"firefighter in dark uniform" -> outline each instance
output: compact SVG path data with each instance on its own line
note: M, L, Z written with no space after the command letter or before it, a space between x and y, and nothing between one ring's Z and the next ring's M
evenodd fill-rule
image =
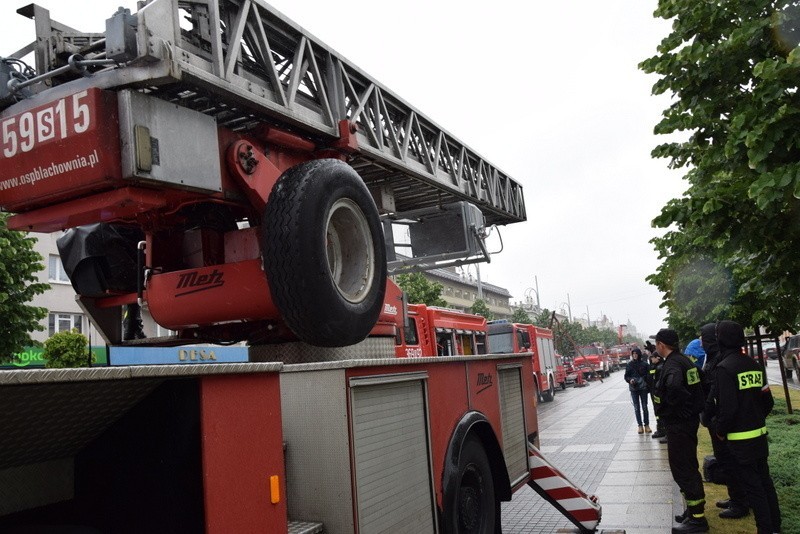
M742 351L745 344L744 331L738 323L731 321L720 321L717 326L717 340L721 351L715 377L715 399L717 406L717 416L712 420L713 428L719 438L726 441L730 452L734 460L736 476L746 492L747 499L753 511L758 533L775 533L781 530L781 516L776 492L769 472L767 431L765 419L772 409L774 402L762 367Z
M646 345L649 353L649 358L648 375L646 380L654 407L656 406L655 384L660 376L663 365L663 360L653 346L648 341ZM659 440L664 439L664 444L666 435L663 425L659 416L655 413L656 421L656 430L651 437Z
M705 494L697 457L699 414L703 410L704 398L699 369L686 357L678 351L679 341L677 333L670 329L661 329L656 336L656 350L664 359L663 368L655 386L655 411L661 420L667 435L668 460L672 475L685 500L686 506L685 512L676 518L680 525L672 528L672 533L690 533L707 532L709 528L705 515Z
M703 368L703 384L706 400L704 410L701 416L701 423L707 427L717 467L724 479L729 498L716 503L717 507L724 509L718 515L725 519L735 519L749 515L749 508L745 491L738 479L734 466L735 462L726 441L718 438L711 422L717 413L715 379L717 366L721 360L720 350L716 337L717 323L709 323L700 328L701 341L706 354L706 358Z

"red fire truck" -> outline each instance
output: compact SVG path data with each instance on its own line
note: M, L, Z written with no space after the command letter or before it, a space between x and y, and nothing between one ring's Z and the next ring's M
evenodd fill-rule
M487 354L487 326L484 317L444 308L432 307L421 304L408 305L408 317L405 325L399 325L395 348L396 356L401 357L475 355Z
M576 347L576 355L573 359L573 365L582 372L585 379L596 377L609 377L612 370L611 360L609 356L601 345L597 344Z
M396 359L393 326L379 317L395 304L386 294L387 274L429 263L485 261L485 227L525 220L521 186L262 0L152 0L133 14L122 8L108 20L103 34L82 33L50 19L49 11L31 3L17 12L36 21L36 40L0 62L0 207L13 213L9 228L42 232L70 229L58 246L80 303L113 351L206 343L248 343L248 363L120 366L84 369L0 371L0 531L71 529L110 532L286 533L395 531L492 533L500 529L499 504L528 484L585 532L597 528L601 508L540 455L530 357L515 354ZM140 306L175 336L146 339L130 320ZM410 227L412 257L398 261L390 227L398 220ZM24 62L29 51L36 55L35 69Z
M631 350L637 345L633 344L629 344L625 343L627 344L615 345L609 349L609 353L617 356L621 367L626 365L630 361L631 355Z
M498 320L489 322L489 345L491 353L521 353L528 352L532 353L532 359L533 371L537 388L537 394L546 402L552 401L557 387L566 389L566 372L555 351L552 330L528 324L511 323L505 320Z

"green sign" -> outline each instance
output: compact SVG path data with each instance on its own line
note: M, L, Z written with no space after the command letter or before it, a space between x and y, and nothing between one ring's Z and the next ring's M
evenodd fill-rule
M43 347L27 347L24 351L14 354L10 362L0 365L0 368L36 368L45 367L46 362L43 357ZM94 365L108 365L106 346L95 346L91 348L94 358Z

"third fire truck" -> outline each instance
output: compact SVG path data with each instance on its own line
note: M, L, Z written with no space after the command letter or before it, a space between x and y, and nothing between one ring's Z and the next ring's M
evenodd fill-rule
M548 402L553 400L557 388L565 389L566 385L566 375L564 367L555 350L552 330L528 324L513 323L503 320L489 322L489 345L492 353L515 353L528 352L532 353L532 359L533 371L538 394L544 401Z

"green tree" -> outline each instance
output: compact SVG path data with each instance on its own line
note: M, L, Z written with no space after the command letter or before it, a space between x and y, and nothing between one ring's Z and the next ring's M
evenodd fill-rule
M553 325L554 337L554 343L558 353L567 356L571 355L575 353L575 344L580 345L586 344L583 340L583 328L581 324L577 322L565 321Z
M89 352L88 339L82 334L73 329L72 331L63 331L56 333L44 342L44 348L43 357L46 361L46 368L67 368L89 366L90 360L93 364L95 360L94 354Z
M8 215L0 212L0 362L10 361L13 354L21 351L27 346L40 345L30 338L30 332L44 329L39 322L47 316L47 309L28 305L35 295L43 293L49 288L49 284L39 283L35 273L42 270L41 257L33 248L34 241L23 233L9 230L6 223Z
M527 312L521 307L513 308L513 313L511 319L512 323L529 324L533 324L531 318Z
M532 317L532 324L540 327L549 328L554 328L557 326L553 323L551 327L552 317L552 312L546 308L541 310Z
M694 0L659 0L655 16L672 21L671 33L662 40L656 55L640 63L640 69L659 76L652 93L674 97L654 130L659 134L675 135L652 151L654 157L667 158L669 167L686 170L687 191L682 197L668 201L652 224L668 231L652 241L662 263L648 279L665 294L662 306L667 310L669 324L683 333L720 317L732 318L746 325L767 325L774 331L796 328L800 311L800 272L793 257L800 246L800 95L797 90L800 75L800 15L796 0L755 0L748 2L698 2Z
M437 306L446 307L447 303L441 297L441 293L444 287L440 283L431 281L421 273L411 273L397 275L396 281L400 288L406 293L409 303L418 304L425 304L431 306Z
M481 299L476 299L470 309L470 313L483 316L488 322L494 319L494 315L488 307L485 301Z

